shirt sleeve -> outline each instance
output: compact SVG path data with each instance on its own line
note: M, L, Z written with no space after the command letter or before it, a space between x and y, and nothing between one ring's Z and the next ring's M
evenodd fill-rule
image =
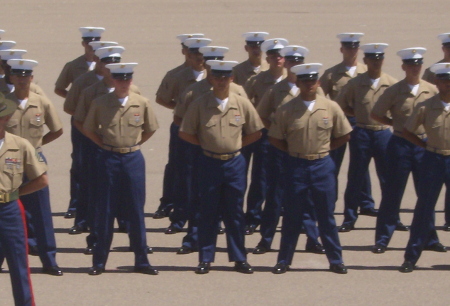
M334 120L333 125L333 137L336 138L344 136L352 132L352 128L342 109L341 108L336 102L332 101L332 108L334 113L333 120Z
M145 120L143 128L144 132L149 133L155 132L159 127L158 121L152 108L149 101L146 99L145 116Z
M47 170L47 166L44 160L35 149L28 140L24 139L24 168L25 174L30 181L44 174Z
M242 99L246 109L245 118L246 119L243 128L243 132L248 135L256 132L264 128L264 126L256 110L252 104L248 99L241 97L240 98Z
M71 81L69 77L70 75L70 63L66 63L61 72L55 84L55 88L57 89L64 90L70 85Z
M91 132L96 133L97 133L99 128L98 126L97 115L97 111L99 107L98 104L95 99L92 103L87 115L85 122L84 120L83 128Z
M44 97L41 97L42 100L45 107L45 123L51 132L56 132L62 129L63 127L62 123L54 106L52 102Z
M200 102L196 102L200 100L195 100L188 108L182 122L180 127L180 131L184 132L191 135L197 135L200 120L199 113L199 108Z
M268 133L268 136L278 139L283 140L286 138L285 135L286 133L284 125L283 114L282 108L278 108L275 113L273 120Z

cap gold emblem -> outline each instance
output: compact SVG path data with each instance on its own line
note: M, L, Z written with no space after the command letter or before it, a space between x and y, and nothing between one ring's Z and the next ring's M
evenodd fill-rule
M414 54L418 51L415 49L413 49L412 52Z
M307 65L306 68L307 69L311 68L311 66L309 65Z
M224 62L220 62L220 66L222 66L226 64Z
M123 63L120 67L121 68L125 68L126 67Z
M256 33L255 32L254 37L258 37L258 33Z
M295 47L294 46L293 51L297 51L297 49L299 48Z
M354 34L350 34L349 36L350 38L354 37Z
M274 45L278 43L278 40L274 40Z
M196 42L199 43L202 41L199 39L198 38Z
M378 49L379 45L377 44L373 46L375 47L373 48Z
M16 53L14 51L9 51L11 52L8 54L13 55Z
M450 64L448 64L447 63L446 68L450 68Z
M92 29L87 30L90 32L91 32L95 31Z
M19 61L19 65L23 65L24 63L24 61Z
M214 46L212 49L211 47L211 51L214 51L212 52L216 51L216 49Z
M193 37L193 35L189 35L186 37L191 38Z
M109 48L108 50L109 52L113 51L113 48Z

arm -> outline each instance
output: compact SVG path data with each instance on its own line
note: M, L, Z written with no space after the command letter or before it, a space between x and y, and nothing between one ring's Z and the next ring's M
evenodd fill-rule
M385 116L381 117L377 115L372 112L371 114L371 118L385 125L391 125L392 127L392 119Z
M66 98L67 96L68 91L64 89L60 89L56 88L54 89L54 93L63 98Z
M79 121L75 119L74 121L73 119L73 124L80 132L84 133L83 126L83 122Z
M159 96L157 96L156 101L156 103L160 105L169 109L174 109L176 105L176 102L173 100L169 101L169 103L165 103Z
M256 141L260 138L261 138L262 133L260 132L262 131L258 131L247 135L243 135L242 138L242 147L246 146Z
M24 184L19 187L19 196L21 196L29 194L39 190L47 186L48 186L48 177L46 173L43 173L43 174L36 178Z
M268 139L270 143L278 149L282 151L287 152L288 150L288 145L286 141L284 140L279 139L269 136Z
M345 106L343 109L344 113L348 116L350 116L354 117L355 115L353 108L348 107L350 106Z
M343 145L350 140L350 133L343 136L335 138L332 138L330 141L330 149L333 150Z
M44 145L51 142L56 139L60 137L63 133L63 129L62 128L57 131L53 132L49 131L48 133L43 136L42 145Z
M103 147L103 143L101 137L95 133L86 129L84 129L84 132L85 136L86 136L99 146L102 147Z
M269 130L271 125L271 121L270 120L265 118L261 118L261 120L263 123L266 129Z
M180 126L182 122L182 118L176 115L174 115L173 120L176 125Z
M402 132L402 137L414 144L420 147L425 148L426 146L426 142L422 140L415 134L409 131L405 128L404 128Z
M196 145L200 145L200 143L197 135L194 135L186 133L182 131L179 131L179 137L184 140L192 144Z
M141 145L147 141L155 132L155 131L151 132L142 132L141 137L141 141L137 144L140 145Z

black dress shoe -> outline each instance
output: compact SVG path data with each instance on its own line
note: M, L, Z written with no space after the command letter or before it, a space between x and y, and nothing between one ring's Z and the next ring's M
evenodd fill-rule
M169 216L170 213L165 211L166 210L159 209L153 214L152 218L155 219L161 219Z
M373 217L377 217L378 215L378 210L377 210L373 208L368 208L370 209L364 209L360 210L360 215L364 215Z
M76 225L72 227L69 230L69 234L73 235L80 234L84 232L87 232L87 227L85 226Z
M396 226L395 230L398 231L409 231L409 226L404 225L402 222L399 222Z
M235 263L234 270L240 273L249 274L253 274L254 271L253 270L251 266L248 262L244 261L236 261Z
M339 264L330 264L330 266L329 270L334 273L341 274L347 274L347 269L343 263Z
M94 266L90 268L88 274L91 275L101 275L105 270L105 268Z
M354 224L345 224L345 223L341 225L338 230L340 232L349 232L354 229Z
M32 256L38 256L39 254L37 246L30 246L29 244L28 249L28 254Z
M428 246L424 247L424 250L428 250L436 252L447 252L447 250L445 246L438 242Z
M372 253L379 254L385 253L386 249L386 247L381 245L378 245L378 244L372 247Z
M445 223L443 227L443 230L446 231L450 231L450 223Z
M267 247L262 244L258 244L255 248L252 253L255 254L264 254L270 251L271 249Z
M92 255L93 253L93 247L87 246L89 247L86 247L83 253L86 255Z
M321 244L314 244L316 245L309 246L307 245L305 249L306 252L317 254L325 254L325 250Z
M157 275L159 274L158 270L154 268L151 266L146 266L142 267L134 267L134 272L139 273L151 275Z
M290 270L290 269L289 265L288 265L283 262L280 262L276 264L272 270L272 273L275 274L281 274L285 273Z
M196 251L196 250L190 247L186 246L183 246L179 248L176 253L177 254L181 255L190 254Z
M57 266L54 266L50 267L43 267L42 272L43 270L43 273L55 276L62 276L63 274L62 270Z
M247 225L245 228L245 235L252 235L255 231L257 226L255 225Z
M195 273L198 274L205 274L209 273L210 269L210 263L208 262L200 262L196 269Z
M413 263L409 261L404 261L404 262L399 269L399 272L406 273L408 273L413 272L413 271L415 267Z
M165 234L175 234L182 231L180 230L182 229L179 229L172 225L171 225L165 230Z
M67 219L71 219L76 217L76 211L68 211L64 214L64 218Z
M218 234L221 235L225 233L225 229L223 227L219 226L218 229Z

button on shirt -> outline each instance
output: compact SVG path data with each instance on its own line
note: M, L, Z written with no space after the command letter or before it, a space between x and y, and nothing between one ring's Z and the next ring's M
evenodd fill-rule
M351 127L342 110L337 103L320 96L316 96L316 101L311 112L299 96L278 108L268 134L271 137L282 140L286 140L289 152L306 155L310 154L327 153L330 149L330 137L337 138L346 135L352 131Z
M0 172L0 192L11 192L17 190L22 185L23 179L23 175L25 174L29 180L33 180L43 174L47 171L47 166L42 158L40 158L35 149L28 141L18 136L6 132L5 135L4 142L0 149L0 168L4 170Z
M348 81L347 85L343 88L336 100L343 109L348 107L353 109L357 123L368 125L378 125L382 126L383 124L371 118L370 115L373 107L378 99L384 92L387 88L397 83L397 80L383 72L379 80L377 86L373 87L372 81L367 72L358 76Z
M428 138L427 139L427 147L442 150L450 150L450 106L448 110L441 100L439 95L436 95L419 104L414 108L413 112L406 122L405 128L412 133L416 131L420 125L423 125Z
M180 130L188 134L198 136L202 149L212 152L222 154L235 152L241 149L242 145L242 134L251 134L260 130L264 127L256 111L250 101L247 99L232 93L229 94L229 99L225 109L223 112L211 91L196 100L191 104L184 117L181 125Z
M396 132L401 132L408 118L412 113L415 106L420 103L436 95L438 92L435 86L421 79L416 95L412 95L410 87L405 80L402 80L385 90L376 103L373 108L372 113L380 117L387 116L388 112L392 116L393 128ZM426 133L423 126L419 126L415 133L419 135Z
M131 92L129 94L127 103L124 107L117 97L114 92L101 96L93 101L83 126L87 130L96 133L102 137L103 144L114 147L132 147L139 143L143 132L150 133L155 131L159 128L157 120L148 100L141 96Z
M26 139L36 148L42 147L42 141L44 134L44 125L46 125L51 132L55 132L59 130L63 127L55 108L53 104L46 98L30 91L28 99L21 107L20 102L13 92L5 97L17 103L17 108L16 110L7 124L6 130L11 133Z

